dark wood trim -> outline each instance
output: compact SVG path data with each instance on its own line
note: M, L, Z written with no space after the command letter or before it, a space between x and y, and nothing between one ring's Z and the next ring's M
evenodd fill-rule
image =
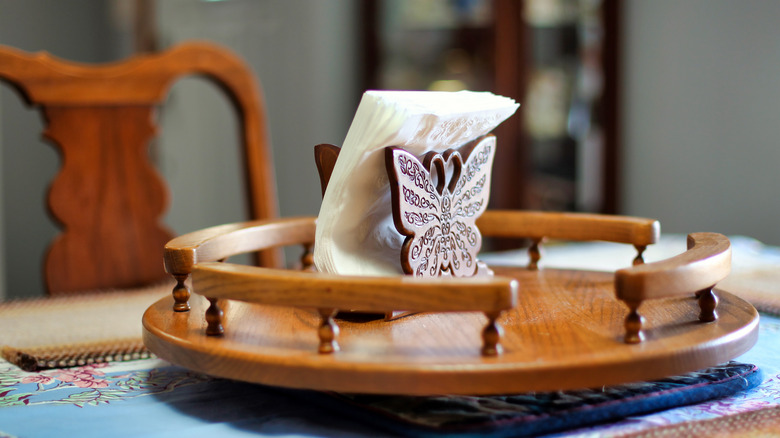
M494 4L495 77L494 92L522 102L527 82L527 61L529 57L527 52L528 30L522 21L522 3L515 0L496 0ZM491 208L512 209L521 209L527 207L527 188L530 177L531 164L527 142L523 135L523 127L520 109L518 112L500 125L496 130L498 144L494 168L494 180L502 183L492 185Z
M616 214L620 212L621 180L621 138L620 101L621 97L620 38L621 5L619 0L604 0L602 11L604 34L601 50L601 60L605 83L603 95L595 110L595 117L603 130L604 140L602 169L603 173L602 202L598 209L602 213ZM523 0L493 0L494 21L492 39L493 85L491 89L494 93L513 98L522 104L524 103L532 54L531 28L523 21ZM531 143L524 131L522 108L496 129L498 145L495 163L490 208L511 209L527 209L532 207L530 187L533 169ZM379 30L379 0L362 0L360 4L361 28L362 79L364 90L379 87L378 75L381 68L381 51Z
M380 21L378 6L378 0L363 0L359 3L360 29L361 40L358 49L360 52L361 66L360 79L362 87L361 91L378 88L379 82L378 74L381 64L379 31Z
M134 53L153 53L159 51L159 40L157 35L156 24L155 4L153 0L135 0L135 13L133 19L134 33L133 35Z
M602 109L604 136L604 168L603 202L602 213L615 214L620 213L621 180L621 160L622 156L621 139L621 108L620 104L622 83L621 78L620 58L621 4L619 0L605 0L602 9L602 17L604 29L603 51L602 58L605 83Z

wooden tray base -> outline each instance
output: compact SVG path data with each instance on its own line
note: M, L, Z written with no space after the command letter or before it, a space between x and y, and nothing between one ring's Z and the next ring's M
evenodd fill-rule
M504 330L504 353L497 357L482 357L480 331L487 321L482 313L419 313L395 320L339 321L341 351L334 354L317 354L319 315L315 310L258 305L232 301L224 303L225 334L220 337L206 337L204 312L209 303L201 296L192 296L190 312L172 312L173 298L164 298L150 307L143 316L144 342L153 353L175 364L216 376L285 387L365 393L422 395L445 394L498 394L583 388L661 378L711 366L733 359L751 348L757 340L758 314L750 304L729 293L719 292L718 320L705 324L697 321L700 309L694 297L653 300L642 304L641 310L646 319L644 343L630 345L623 342L626 306L615 298L614 273L562 270L529 271L523 268L494 267L495 274L517 278L520 284L519 305L498 319Z

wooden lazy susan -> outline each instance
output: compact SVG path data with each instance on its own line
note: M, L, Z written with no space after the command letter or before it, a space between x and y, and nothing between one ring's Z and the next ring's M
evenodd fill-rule
M730 272L730 244L724 236L707 233L691 234L688 251L667 261L642 264L641 249L658 239L658 223L647 219L582 214L488 211L476 222L484 235L524 236L538 243L543 239L606 240L632 244L640 250L636 261L627 260L627 268L613 273L535 268L540 252L532 244L532 267L493 268L494 275L467 278L345 277L312 272L264 268L217 262L234 254L291 244L310 246L314 238L315 218L295 218L224 225L175 238L166 248L166 268L180 281L171 297L153 304L143 316L144 340L150 350L169 362L212 375L278 386L349 392L395 394L495 394L591 387L658 378L696 370L730 360L751 348L757 339L758 314L752 306L736 296L710 288ZM191 275L193 296L189 295L186 279ZM408 311L403 317L392 317L394 311Z
M727 361L749 350L757 340L758 314L750 304L715 287L730 272L731 250L728 238L716 233L689 234L687 252L663 261L645 264L641 254L659 238L660 226L656 220L620 216L522 211L486 211L495 138L489 134L454 150L427 153L421 160L398 147L385 149L394 226L405 239L399 257L402 276L349 276L315 272L310 252L315 242L315 218L293 218L222 225L178 237L166 245L165 269L178 280L171 296L152 305L143 316L144 340L149 350L172 363L216 376L285 387L364 393L423 395L444 394L498 394L593 387L658 378L693 371ZM538 269L544 239L617 242L635 246L638 255L615 273L546 269ZM526 267L489 267L478 260L482 236L529 239L530 264ZM230 256L291 245L304 245L303 270L287 270L225 263ZM333 145L320 145L314 150L322 185L325 190L340 150Z

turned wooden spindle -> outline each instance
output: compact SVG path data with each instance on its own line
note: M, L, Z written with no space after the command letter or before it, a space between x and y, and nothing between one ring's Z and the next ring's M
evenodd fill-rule
M337 339L339 329L334 320L334 318L338 310L336 309L330 309L320 308L318 311L321 317L321 323L318 329L318 333L320 341L318 352L322 354L330 354L340 350Z
M210 304L205 313L205 319L207 323L206 334L209 336L220 336L224 334L224 328L222 324L224 315L224 313L220 306L217 298L210 297L206 297ZM222 258L217 261L222 264L228 259L226 258Z
M189 300L191 293L189 289L185 283L189 276L189 274L172 274L176 281L176 284L173 289L172 294L174 301L173 310L176 312L186 312L190 310Z
M222 324L224 313L220 307L217 298L207 298L210 304L205 313L205 319L207 323L206 335L211 336L220 336L224 334L224 328Z
M484 312L488 319L488 323L483 330L482 334L483 342L483 346L481 352L483 356L497 356L503 353L503 348L500 342L503 333L503 329L497 322L498 317L500 316L502 312Z
M529 259L528 270L538 270L538 264L541 259L541 248L540 246L543 240L542 238L534 238L532 242L528 249Z
M302 270L309 271L314 271L313 245L312 243L304 243L302 246L304 247L304 251L301 256L300 261L302 266Z
M637 255L634 259L632 265L635 266L644 264L644 261L643 254L647 247L647 245L634 245L637 251Z
M629 308L629 313L626 318L624 324L626 332L624 338L624 342L628 344L635 344L644 341L645 337L644 333L642 329L645 321L644 317L638 313L638 308L642 301L625 301Z
M700 291L696 294L700 308L699 322L713 322L718 319L717 308L719 300L712 287L710 287Z

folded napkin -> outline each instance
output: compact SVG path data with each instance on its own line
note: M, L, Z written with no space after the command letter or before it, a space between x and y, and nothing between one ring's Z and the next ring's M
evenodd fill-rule
M320 272L348 275L401 275L400 252L404 238L395 228L393 223L388 178L385 166L383 149L388 146L398 146L419 157L430 151L442 152L447 149L458 147L488 133L515 112L519 105L512 99L485 92L368 91L363 95L335 165L325 193L317 221L314 262Z

